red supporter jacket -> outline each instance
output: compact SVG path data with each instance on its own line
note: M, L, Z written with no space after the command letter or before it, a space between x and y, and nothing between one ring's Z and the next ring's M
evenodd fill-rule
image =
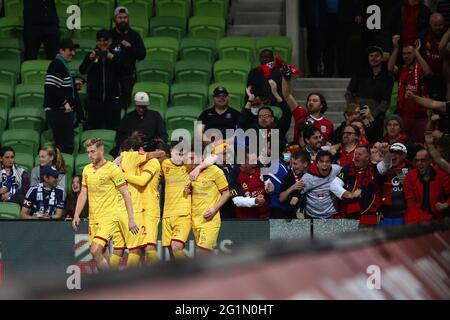
M236 207L235 212L237 218L242 219L268 219L270 215L268 203L269 203L269 199L265 191L264 184L261 178L261 172L259 168L257 168L254 174L250 175L241 171L240 172L238 177L237 182L243 192L244 196L255 197L259 195L264 195L265 199L266 200L264 204L257 206L248 208L240 207Z
M405 199L407 203L407 206L405 214L405 223L410 224L417 223L433 219L441 219L444 217L443 212L436 208L436 202L445 202L450 204L450 176L439 168L433 166L432 170L434 174L430 180L429 201L432 213L432 215L421 208L422 202L424 195L424 189L417 169L410 170L403 183Z

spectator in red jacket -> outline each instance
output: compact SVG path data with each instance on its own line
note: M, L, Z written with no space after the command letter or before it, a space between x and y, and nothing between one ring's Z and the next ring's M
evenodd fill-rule
M262 174L260 169L257 164L257 155L246 150L245 155L245 163L235 166L231 172L230 183L230 191L233 201L236 206L235 213L237 219L268 219L270 215L268 204L269 198L266 192Z
M404 192L407 205L405 216L405 223L410 224L417 223L433 219L440 219L444 217L444 210L448 209L450 205L450 176L437 167L432 166L431 158L427 150L423 149L418 151L415 158L416 168L409 172L404 181Z

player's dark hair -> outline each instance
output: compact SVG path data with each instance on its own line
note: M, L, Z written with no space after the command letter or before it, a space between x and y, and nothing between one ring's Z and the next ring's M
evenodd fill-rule
M9 146L5 146L5 147L0 148L0 157L2 157L7 153L5 152L9 152L9 151L13 153L14 156L15 154L15 152L13 148Z
M316 156L316 162L318 162L321 158L326 157L328 156L330 159L331 161L333 157L331 153L327 150L319 150Z

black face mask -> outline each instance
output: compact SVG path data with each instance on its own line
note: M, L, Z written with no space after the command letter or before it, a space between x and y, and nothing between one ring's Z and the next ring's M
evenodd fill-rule
M117 24L117 27L119 31L123 32L127 30L128 30L129 26L128 23L124 22Z

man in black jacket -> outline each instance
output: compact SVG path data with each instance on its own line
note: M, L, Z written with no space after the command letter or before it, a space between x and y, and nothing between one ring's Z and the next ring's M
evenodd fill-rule
M144 144L156 139L166 142L168 137L163 120L159 112L152 110L148 110L149 100L148 94L144 92L137 92L135 96L135 103L136 107L135 111L129 113L122 118L116 137L116 145L120 146L124 140L133 134L137 134Z
M368 66L361 71L353 75L346 91L345 97L348 104L355 103L361 107L368 105L370 112L375 120L371 125L373 136L368 137L370 141L380 141L383 136L385 113L389 106L393 84L393 77L388 73L387 66L383 61L383 56L384 52L380 46L371 46L367 49L368 61Z
M88 118L87 129L104 129L117 130L120 124L121 106L121 93L119 81L122 67L120 52L115 54L110 49L112 42L111 34L108 30L102 29L97 32L96 39L97 37L95 50L87 54L79 68L81 74L87 74L88 85L87 89L88 99L87 109L88 113Z
M48 68L45 80L44 93L44 107L48 124L52 130L55 141L55 146L62 152L72 154L74 150L74 114L73 110L76 106L76 94L74 88L74 83L70 73L68 63L71 62L79 45L74 43L71 39L62 39L59 48L59 53L56 57L50 64Z
M59 21L54 0L24 0L23 5L23 14L24 28L23 32L24 50L24 60L32 60L37 58L40 46L43 42L46 53L46 59L53 60L58 52L58 47L60 39Z
M130 28L128 17L128 9L125 7L117 7L114 12L114 19L116 26L111 32L113 41L112 44L113 51L116 53L121 53L123 58L123 72L120 80L122 93L123 108L127 108L131 102L132 89L135 82L135 76L136 60L143 60L146 56L146 50L143 43L143 40L137 32Z

